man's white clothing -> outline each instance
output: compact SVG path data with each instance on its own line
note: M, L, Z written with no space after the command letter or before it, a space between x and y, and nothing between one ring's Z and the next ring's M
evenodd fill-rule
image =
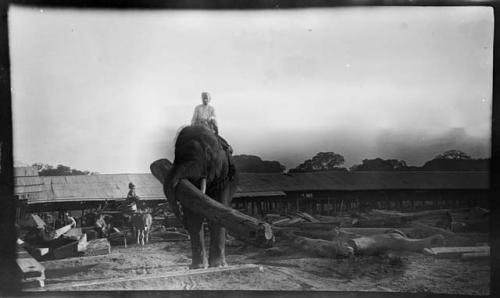
M204 126L210 129L210 121L212 121L216 126L216 120L215 111L213 107L209 105L199 104L201 105L196 106L194 112L191 124L192 125Z

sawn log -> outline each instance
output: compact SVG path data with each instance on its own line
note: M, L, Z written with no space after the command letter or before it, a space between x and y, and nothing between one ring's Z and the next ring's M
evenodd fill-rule
M186 179L182 179L175 188L176 197L181 203L185 207L204 216L209 220L217 223L224 227L230 232L260 246L270 246L274 240L274 238L271 226L267 223L242 213L230 207L224 205L214 200L202 192ZM166 159L161 159L152 163L150 167L152 174L163 184L168 173L173 167L171 162Z
M426 248L442 246L444 243L444 237L441 235L436 235L422 239L410 239L401 233L393 232L395 233L390 233L358 238L352 239L348 241L349 245L354 248L356 254L367 255L371 255L383 252L388 250L421 252Z

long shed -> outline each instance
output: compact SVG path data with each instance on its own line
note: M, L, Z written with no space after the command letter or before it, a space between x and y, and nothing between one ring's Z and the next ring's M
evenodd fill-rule
M292 209L325 214L349 209L370 207L399 209L412 208L430 208L445 205L461 206L474 204L484 206L488 205L489 172L409 172L344 172L333 171L323 172L283 174L279 173L273 174L241 173L239 186L232 205L251 214L270 212L279 212ZM16 172L15 181L15 193L18 199L31 210L83 209L89 206L97 206L106 202L118 202L124 200L128 191L128 183L133 182L136 186L136 194L150 204L157 204L165 201L162 185L150 173L136 174L111 174L64 176L38 176L35 172L24 169Z

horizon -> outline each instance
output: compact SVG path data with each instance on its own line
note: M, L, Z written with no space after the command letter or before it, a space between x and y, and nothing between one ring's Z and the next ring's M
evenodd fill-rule
M346 169L366 159L380 158L404 160L408 166L418 166L447 150L458 149L475 158L489 158L491 154L491 122L493 54L493 9L486 7L405 7L301 9L262 11L139 11L40 9L12 6L9 10L9 41L11 53L14 159L30 165L37 162L102 173L147 173L151 162L161 158L173 159L173 141L179 128L189 123L194 107L201 103L200 92L211 92L221 134L232 145L235 155L255 155L263 160L277 161L290 170L320 152L334 152L344 156Z

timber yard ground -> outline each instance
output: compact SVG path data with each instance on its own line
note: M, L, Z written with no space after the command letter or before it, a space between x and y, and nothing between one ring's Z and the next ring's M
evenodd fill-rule
M229 241L226 253L229 268L239 265L240 270L232 270L195 274L186 274L191 260L190 241L166 241L166 233L164 228L160 228L153 232L150 243L143 246L129 243L126 249L121 241L114 242L110 254L106 255L55 260L40 262L45 268L45 288L31 289L34 291L169 290L304 290L393 292L438 293L469 295L488 295L490 287L490 262L488 258L469 260L462 260L458 258L442 259L414 252L390 252L375 256L357 256L351 259L335 259L319 258L293 248L285 241L278 239L272 249L259 248L236 240ZM461 232L444 236L447 246L466 246L483 245L489 243L489 233L481 232ZM244 264L254 264L260 266L260 270L250 266ZM425 224L429 224L433 219L426 219Z

